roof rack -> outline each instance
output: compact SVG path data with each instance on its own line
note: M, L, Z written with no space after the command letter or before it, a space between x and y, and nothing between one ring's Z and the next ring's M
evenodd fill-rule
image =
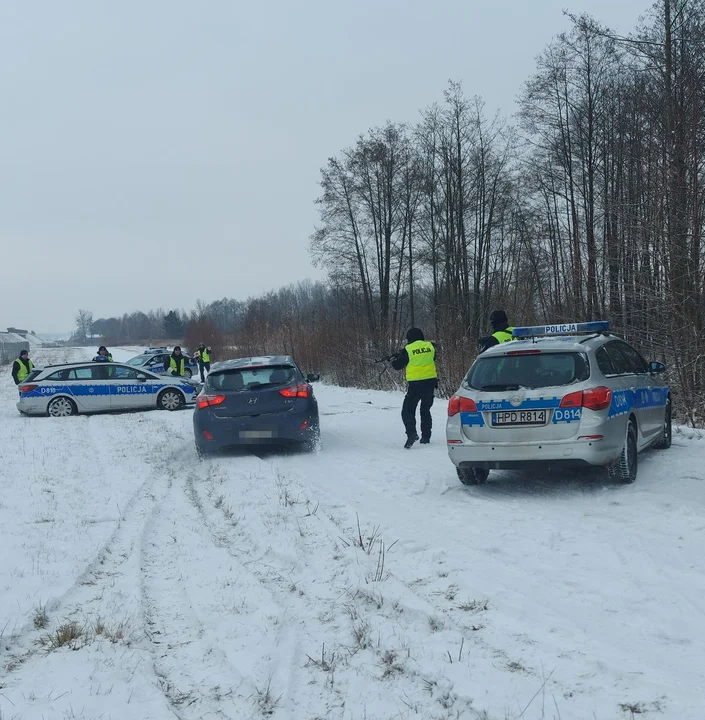
M593 322L575 323L549 324L536 326L514 327L512 331L513 338L518 339L530 338L540 336L568 335L585 334L599 334L609 331L609 321L591 321Z

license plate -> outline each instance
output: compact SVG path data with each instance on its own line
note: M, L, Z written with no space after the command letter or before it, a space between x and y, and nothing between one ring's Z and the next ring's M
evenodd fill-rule
M271 438L275 437L275 433L271 430L252 430L250 431L240 431L239 437L243 439L264 439Z
M498 411L492 413L492 425L496 427L513 426L539 426L547 424L548 420L548 410L544 409L538 410L524 410Z

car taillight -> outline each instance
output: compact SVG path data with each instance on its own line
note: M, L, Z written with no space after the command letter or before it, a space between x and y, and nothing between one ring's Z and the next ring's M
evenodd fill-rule
M569 394L563 397L560 404L560 408L575 408L582 407L583 399L583 391L577 391Z
M213 406L218 405L224 402L227 396L224 395L199 395L196 399L198 409L203 409L209 406Z
M22 393L29 393L37 389L38 385L34 384L29 384L25 385L20 385L18 390Z
M471 399L460 396L452 396L448 404L448 416L451 417L463 412L477 412L477 408L475 402Z
M542 351L538 349L533 349L529 350L523 350L509 351L506 353L508 356L523 355L530 355L541 354Z
M293 398L300 397L305 398L309 397L311 386L307 384L302 384L290 387L279 390L279 394L285 397L289 398Z
M607 409L610 405L612 391L603 385L598 387L583 391L583 407L593 410L598 411Z
M610 405L611 401L611 390L603 385L583 391L577 391L564 396L560 404L560 408L571 408L584 407L591 410L598 411L607 409Z

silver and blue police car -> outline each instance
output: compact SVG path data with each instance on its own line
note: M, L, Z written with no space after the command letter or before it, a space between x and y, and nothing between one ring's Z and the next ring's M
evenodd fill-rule
M455 395L449 400L446 432L448 453L457 470L459 479L466 485L486 482L490 469L528 469L539 466L603 467L614 478L625 483L635 482L637 472L637 454L649 447L668 448L671 443L671 392L661 375L667 370L662 363L645 361L636 349L622 339L609 333L609 322L591 322L514 328L512 341L493 346L477 357Z
M158 375L145 369L132 367L123 363L89 362L54 365L34 369L18 387L20 396L17 406L20 413L27 415L48 415L54 417L64 417L82 413L151 409L177 410L185 406L194 404L201 387L199 383L184 377Z

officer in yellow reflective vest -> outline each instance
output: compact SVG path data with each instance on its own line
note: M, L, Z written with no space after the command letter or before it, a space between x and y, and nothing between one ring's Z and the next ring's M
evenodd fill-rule
M182 354L180 346L175 346L172 353L164 363L164 367L165 371L170 371L172 375L183 376L185 375L185 356Z
M507 314L504 310L494 310L490 316L490 321L493 331L492 336L481 338L479 342L480 348L480 352L483 352L489 348L499 344L513 340L512 332L514 328L509 326Z
M195 356L198 362L200 372L201 382L205 382L205 371L210 371L211 353L211 348L206 346L203 342L199 346Z
M12 368L12 376L16 385L20 385L33 369L34 367L32 362L29 358L27 350L22 350L18 358L14 362Z
M432 420L430 409L434 400L434 392L438 385L438 380L436 363L437 351L435 344L425 340L424 334L420 328L411 328L406 334L407 346L389 359L393 368L397 370L405 369L408 386L401 413L407 436L404 448L409 449L419 438L416 428L416 409L420 402L421 443L426 444L430 442L432 426Z

